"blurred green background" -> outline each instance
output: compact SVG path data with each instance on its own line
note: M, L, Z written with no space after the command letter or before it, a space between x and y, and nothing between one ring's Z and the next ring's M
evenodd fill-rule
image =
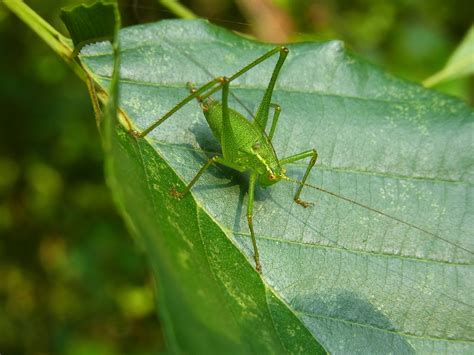
M156 353L164 350L162 331L154 309L154 285L143 253L128 234L114 206L104 181L100 141L85 86L39 38L4 7L0 4L0 103L2 108L0 138L0 354L139 354ZM471 26L472 12L470 1L424 1L404 0L383 2L375 0L346 1L274 0L191 0L182 2L195 13L225 27L250 34L262 40L280 42L341 38L349 48L395 74L419 82L440 69ZM128 25L173 17L157 0L120 0L124 23ZM82 3L78 0L30 0L28 4L55 27L68 34L59 19L60 7ZM443 84L436 88L473 104L474 86L472 77Z

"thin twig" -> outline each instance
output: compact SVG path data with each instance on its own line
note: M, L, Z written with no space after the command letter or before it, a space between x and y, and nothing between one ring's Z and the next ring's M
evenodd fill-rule
M179 2L179 0L159 0L162 6L166 7L169 10L177 16L183 19L194 19L199 17Z

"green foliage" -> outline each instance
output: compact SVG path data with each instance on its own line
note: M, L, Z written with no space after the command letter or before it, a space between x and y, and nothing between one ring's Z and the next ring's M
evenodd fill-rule
M0 140L0 354L145 354L156 353L164 348L160 325L155 314L153 288L153 282L143 254L130 237L114 205L104 181L102 152L100 138L95 125L89 99L84 85L60 58L53 51L0 2L0 47L4 55L0 56L0 104L2 108ZM60 28L59 7L73 2L69 0L56 1L37 1L35 9L56 27Z
M344 51L340 42L292 45L273 98L283 109L274 143L281 157L315 146L321 158L311 179L312 183L394 216L396 220L316 190L306 190L304 197L317 203L305 211L291 201L295 186L282 183L258 192L254 218L264 273L260 281L252 267L251 245L244 215L246 182L233 172L217 168L204 176L189 198L179 202L169 196L170 187L188 182L212 151L219 150L196 104L187 106L144 139L136 140L119 128L110 157L109 178L130 228L146 247L153 270L162 282L160 310L167 316L170 343L180 349L208 351L209 340L240 353L246 345L257 351L273 348L285 340L285 348L309 343L280 332L287 321L303 337L306 329L330 351L383 352L470 351L470 293L466 284L472 275L472 244L469 234L472 206L464 197L472 193L472 157L465 148L471 144L469 128L474 118L473 111L462 103L392 77ZM248 41L206 23L174 21L140 26L121 31L120 104L134 128L143 129L187 94L186 82L203 83L215 75L230 75L272 47ZM271 72L272 64L261 65L233 85L234 107L255 110ZM109 45L103 43L85 47L80 57L103 88L108 86L113 62ZM294 165L287 174L298 177L304 172L304 165ZM266 336L250 336L256 323ZM288 318L277 318L287 306Z
M162 348L159 325L152 314L152 297L143 258L132 245L112 205L102 177L100 144L84 88L60 60L4 7L4 1L0 5L0 47L9 54L0 57L0 102L2 106L0 137L0 290L0 351L8 353L102 353L149 353ZM448 4L444 1L384 3L375 0L318 2L274 0L288 7L288 13L297 25L293 39L340 38L358 52L394 72L415 80L420 80L441 67L472 21L470 1L457 0ZM374 280L374 297L382 294L379 313L395 313L393 305L385 312L385 302L390 296L403 298L396 309L401 317L426 319L426 312L445 312L453 301L444 298L454 294L464 277L465 267L462 263L447 270L439 267L430 275L421 263L408 263L410 259L401 258L396 271L415 264L397 283L405 286L397 293L393 272L388 268L388 281ZM253 31L231 0L207 0L204 7L201 0L187 2L197 14L245 32ZM44 40L64 50L64 45L54 40L61 37L54 28L65 30L59 19L60 6L78 4L83 0L61 0L53 2L30 0L29 4L53 25L52 32L42 32ZM128 19L143 21L170 15L153 6L157 1L121 1L134 5L123 8ZM340 313L350 313L352 305L356 316L365 313L373 315L372 308L343 296L339 297ZM472 91L465 80L440 85L440 89L462 96L468 101ZM216 171L225 188L240 186L245 192L245 182L233 173ZM428 327L405 327L406 337L423 342L425 329L433 329L435 316ZM317 278L323 272L333 272L335 288L340 279L349 283L351 273L345 275L345 269L316 269L313 276ZM465 189L466 202L447 208L447 213L472 209L469 189ZM434 306L419 309L418 293L432 292ZM355 330L366 330L369 338L374 326L384 321L370 316L367 327L351 324ZM163 103L164 110L185 92L180 81L179 90ZM458 324L455 304L453 322L448 316L437 325L441 328ZM448 201L453 189L433 179L434 186L448 192L444 200ZM417 218L435 226L440 219L429 215ZM426 346L444 344L439 335L425 342ZM232 213L223 202L219 207L230 222ZM317 331L326 322L329 328L332 317L320 317ZM186 181L195 172L194 165L184 176ZM322 306L321 314L339 311ZM199 111L192 104L192 117L200 117ZM206 137L207 128L200 122L201 136ZM279 140L279 152L284 152L286 143ZM367 262L368 269L380 269L379 265ZM184 126L177 126L177 131L192 137L193 133L183 133ZM470 344L461 339L458 343L459 349ZM316 217L325 220L333 217L334 213ZM390 265L381 257L383 267L390 268L397 258ZM296 132L291 140L299 142L301 136ZM241 223L241 217L234 214L234 224ZM333 297L325 293L320 304ZM373 106L378 100L361 99ZM325 140L325 130L315 138ZM451 228L453 236L459 235L456 228ZM392 328L387 334L396 334L397 330ZM407 305L410 296L415 306ZM293 108L283 107L289 115ZM305 292L309 295L313 291L309 286ZM364 281L356 277L353 284ZM300 298L292 301L304 305ZM174 89L165 86L163 92ZM449 228L441 223L437 228ZM298 315L307 321L311 317ZM439 131L445 129L441 121ZM321 288L329 288L327 281ZM264 210L256 217L261 219ZM335 255L327 253L326 259ZM386 286L386 293L379 291Z
M112 3L106 3L98 1L88 6L82 5L67 9L61 10L61 18L65 24L70 34L74 44L75 52L79 51L85 44L102 39L103 40L107 39L112 40L116 31L116 24L119 17L117 7Z

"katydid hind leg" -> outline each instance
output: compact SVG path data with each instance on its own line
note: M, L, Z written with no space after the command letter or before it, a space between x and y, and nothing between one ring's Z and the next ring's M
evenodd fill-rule
M289 52L288 48L284 47L280 47L279 51L280 55L274 69L269 83L263 97L258 109L257 113L255 117L255 122L260 126L263 131L265 131L269 115L269 109L270 109L273 92L277 78L278 78L281 68Z
M189 102L195 98L200 102L222 88L223 82L222 77L218 77L196 88L194 88L188 83L191 93L161 117L140 132L132 130L131 134L138 138L141 138L145 136L160 125ZM230 82L236 79L257 65L271 57L276 53L280 53L280 56L265 94L259 109L262 109L267 112L265 120L265 125L268 118L268 111L274 84L278 75L279 71L288 52L287 47L277 47L259 57L255 60L241 69L226 80L226 81Z
M274 85L275 83L282 65L288 53L288 49L285 47L276 47L259 57L249 64L245 66L237 72L228 78L228 81L231 82L235 80L259 64L268 59L274 55L280 52L280 56L273 72L272 77L264 95L264 97L259 107L256 117L257 117L261 107L263 106L263 111L266 111L267 113L265 120L265 125L268 119L268 113ZM222 87L218 86L211 89L201 96L202 100L212 95L216 92ZM266 100L267 96L269 98Z
M223 87L222 77L218 77L196 88L191 88L191 93L161 117L140 132L132 130L131 134L138 138L141 138L145 136L160 125L189 102L195 98L202 102L202 101ZM261 121L262 124L267 122L270 103L274 85L282 64L288 52L288 49L284 47L275 48L261 56L246 66L230 77L226 81L231 82L262 62L271 57L277 53L281 53L273 73L269 86L266 91L259 110L267 114L259 115L263 117L258 119L259 113L257 113L256 121Z
M233 161L236 156L239 146L233 130L230 118L228 102L230 80L225 77L221 79L223 80L222 89L222 96L221 100L222 110L222 128L223 126L221 141L221 147L223 155L231 161Z
M198 89L198 88L194 86L191 82L187 82L187 84L186 85L191 95L196 93ZM203 102L203 98L199 95L198 95L195 97L198 102L201 103Z
M301 200L300 196L305 183L309 175L317 160L318 155L316 149L305 151L286 158L280 160L280 163L283 165L301 160L306 158L311 157L311 159L308 165L300 185L294 197L294 201L302 206L306 208L310 206L312 203Z

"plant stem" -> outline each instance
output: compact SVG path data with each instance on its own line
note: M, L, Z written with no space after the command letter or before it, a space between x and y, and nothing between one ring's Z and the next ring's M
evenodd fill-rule
M72 46L70 40L62 35L22 1L16 0L5 0L4 4L36 33L57 53L62 56L68 57L72 52Z
M160 0L161 4L168 9L177 16L183 19L194 19L199 17L179 2L179 0Z
M59 55L60 55L81 79L85 80L86 76L83 69L81 67L73 58L73 45L71 40L60 33L53 27L29 7L22 0L6 0L2 3L14 13L28 26L42 39Z

